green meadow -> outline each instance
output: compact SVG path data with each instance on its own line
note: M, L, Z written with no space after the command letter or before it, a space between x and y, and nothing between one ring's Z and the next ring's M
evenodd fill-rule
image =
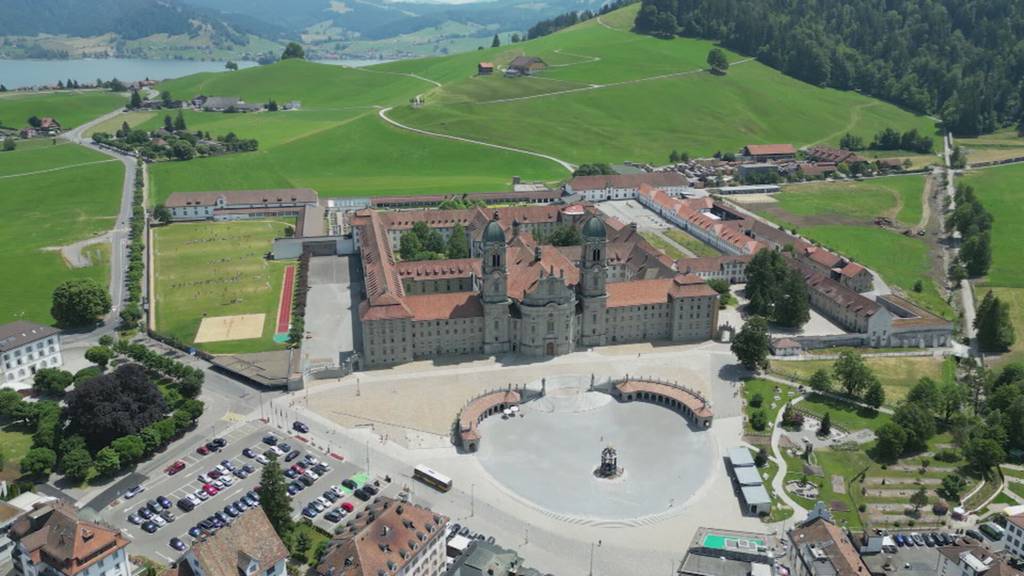
M89 238L110 229L116 217L124 173L122 165L99 153L71 144L53 145L47 140L39 145L34 143L0 155L0 211L6 215L5 223L0 229L0 244L13 248L0 253L0 269L5 270L5 281L0 284L0 323L22 318L48 324L53 321L49 311L52 291L63 280L85 277L95 279L105 286L109 280L108 252L96 246L90 250L94 265L73 270L67 266L58 251L46 250ZM46 173L18 176L24 172L58 168Z
M877 216L887 216L895 219L907 226L916 226L922 215L922 195L925 177L918 175L907 175L852 182L822 182L785 186L781 192L772 196L778 203L758 206L778 208L789 214L808 217L834 217L855 219L870 222Z
M265 314L262 336L258 338L197 344L210 353L236 353L265 351L284 348L273 341L285 265L294 263L269 261L264 258L274 238L283 236L287 223L275 220L255 221L180 223L154 229L154 248L156 295L156 322L159 333L173 336L186 343L193 343L202 318L246 314Z
M55 118L65 130L112 111L127 102L125 95L106 91L64 91L38 94L26 93L10 93L0 94L0 126L20 129L28 126L27 119L34 115L39 117L48 116Z

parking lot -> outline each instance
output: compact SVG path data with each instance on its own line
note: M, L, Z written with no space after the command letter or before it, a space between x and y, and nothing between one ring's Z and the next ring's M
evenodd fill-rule
M223 436L227 443L222 449L203 456L194 449L184 458L185 468L173 475L164 473L142 482L143 492L129 499L117 499L100 513L100 517L132 539L133 553L144 554L170 562L182 554L170 546L169 541L176 536L188 547L196 539L189 535L189 530L219 511L226 514L225 507L236 502L259 484L263 466L256 459L243 456L242 451L249 447L257 456L271 448L263 442L263 437L273 434L292 449L301 454L286 463L283 456L278 458L284 471L295 464L304 463L307 454L329 467L327 471L292 497L294 518L300 519L304 507L331 488L337 488L341 496L312 520L314 524L331 533L336 524L323 518L328 511L338 508L345 502L351 503L354 513L358 513L365 504L353 496L353 489L341 486L343 481L352 480L358 488L377 481L382 491L392 492L398 490L381 479L370 478L361 468L340 454L328 454L305 443L304 438L294 432L284 433L258 421L242 424ZM225 459L237 469L249 464L254 470L244 479L228 473L232 483L202 502L187 513L178 506L179 500L204 489L198 478L200 474L208 475ZM160 495L170 500L173 520L151 534L127 519ZM177 460L169 459L162 467L171 466ZM286 477L286 484L293 480Z

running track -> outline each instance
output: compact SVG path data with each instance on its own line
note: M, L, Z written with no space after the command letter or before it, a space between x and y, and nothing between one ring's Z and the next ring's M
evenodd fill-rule
M284 279L279 304L276 333L287 333L289 329L295 270L294 266L288 265L284 271Z

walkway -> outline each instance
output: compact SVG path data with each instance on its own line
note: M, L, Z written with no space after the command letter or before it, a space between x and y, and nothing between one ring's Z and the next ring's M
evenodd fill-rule
M838 394L827 392L819 392L815 391L814 393L837 400L849 403L867 409L877 410L878 412L890 415L894 413L892 409L884 406L876 409L869 406L863 403ZM756 377L766 380L787 385L793 387L799 387L805 385L768 373L762 373Z
M98 164L113 162L113 158L106 160L102 160L66 165L53 168L22 173L12 174L0 176L0 179L4 179L27 176L54 172L74 168Z
M490 143L473 139L419 129L398 122L388 117L387 113L391 111L394 107L387 107L378 111L378 115L386 122L398 128L419 134L433 137L474 144L491 148L524 154L548 160L556 163L569 172L575 171L575 165L556 157L532 151Z
M785 479L788 472L788 465L781 452L780 441L783 429L781 425L784 410L779 410L773 425L771 440L771 446L773 457L778 467L777 473L772 479L771 484L774 494L794 510L794 522L800 522L807 518L808 511L792 499L786 492L784 488ZM802 397L798 396L792 403L798 402Z

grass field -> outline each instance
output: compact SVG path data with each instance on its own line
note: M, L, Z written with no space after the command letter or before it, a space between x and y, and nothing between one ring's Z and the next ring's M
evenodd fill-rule
M4 463L0 468L0 480L9 481L16 479L20 474L19 462L23 458L30 448L32 443L32 436L31 431L9 424L0 428L0 452L3 456Z
M856 93L823 89L799 82L759 63L731 53L730 58L735 64L724 77L701 72L711 43L692 39L662 40L604 27L592 20L546 37L520 44L439 59L426 59L381 65L374 69L415 73L445 84L428 92L422 108L404 106L393 111L392 116L413 126L550 153L574 163L629 160L665 162L672 148L702 155L738 149L747 143L788 142L798 145L836 142L847 131L869 138L886 126L934 133L934 122ZM504 63L519 53L540 56L551 66L531 79L474 78L476 62L483 59ZM507 98L569 90L573 92L514 101L497 101ZM626 21L638 6L624 8L613 18Z
M677 243L688 249L698 257L713 257L720 256L720 253L703 242L683 231L676 228L672 228L665 231L664 234Z
M212 353L269 351L283 347L272 341L285 262L266 261L263 256L270 249L272 239L283 235L286 223L279 221L239 221L231 222L180 223L155 229L154 234L157 330L187 343L193 342L203 316L215 317L242 314L266 314L262 338L206 343L197 346Z
M1024 138L1018 135L1017 130L1010 128L1006 128L993 133L973 138L959 138L955 141L967 152L969 163L1004 160L1005 159L1024 157Z
M795 389L771 381L759 379L744 380L743 387L743 392L745 403L744 410L748 419L745 425L745 434L770 436L773 424L779 413L787 402L791 399L790 392L795 393ZM757 431L751 425L749 419L751 411L764 410L768 425L765 430ZM758 395L762 396L762 403L760 407L752 407L751 400ZM777 393L780 400L774 400Z
M124 171L121 164L93 151L70 144L53 145L47 140L0 154L0 210L7 217L0 229L0 243L13 248L0 253L0 269L8 271L0 288L0 322L23 318L47 324L53 321L49 313L52 290L64 280L85 277L95 279L105 286L109 278L108 254L99 247L90 249L100 259L93 266L77 269L67 268L58 251L40 251L47 247L57 247L88 238L112 228L117 211ZM11 175L52 168L64 168L51 172L20 176Z
M795 406L799 409L822 418L828 412L832 423L850 432L865 429L876 430L892 418L887 414L866 408L862 408L854 404L830 397L815 394L811 394Z
M922 377L926 376L936 381L942 381L953 377L955 368L952 359L941 360L928 357L866 357L865 361L882 383L886 393L886 405L895 405L904 398L911 387ZM831 372L833 360L807 360L805 361L774 361L769 369L775 374L794 380L807 383L813 373L822 368Z
M1015 345L1009 354L1004 355L997 363L1012 361L1024 361L1024 270L1020 265L1021 261L1018 234L1024 219L1024 204L1022 200L1020 184L1024 179L1024 165L1017 164L974 171L963 177L962 182L973 186L985 207L994 217L992 232L992 263L988 276L977 283L975 291L979 304L986 291L990 289L997 295L1011 304L1011 312L1017 336Z
M34 115L39 117L50 116L56 118L65 130L75 127L89 120L107 113L125 104L127 100L124 95L103 91L68 91L39 94L23 93L7 93L0 95L0 125L19 129L28 126L27 119Z
M870 224L876 216L887 216L898 220L906 226L917 226L922 214L922 194L925 177L917 175L909 175L853 182L822 182L785 186L781 192L774 195L776 204L758 205L763 212L766 208L773 217L781 212L801 218L790 217L786 223L800 227L804 221L820 221L853 220Z
M641 234L651 245L665 253L670 259L677 260L685 257L686 255L673 245L657 234L652 232L642 232Z

